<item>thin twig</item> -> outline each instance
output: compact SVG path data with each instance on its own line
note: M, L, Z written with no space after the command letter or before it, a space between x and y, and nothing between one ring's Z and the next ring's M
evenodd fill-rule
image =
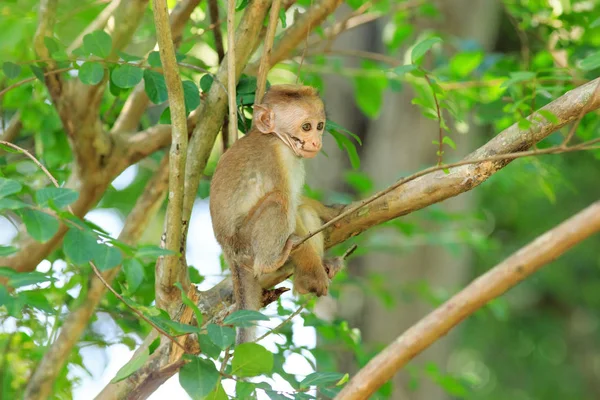
M281 5L281 0L274 0L271 7L267 31L264 42L264 47L257 78L257 86L255 100L255 104L260 104L264 95L266 89L267 77L270 67L270 57L272 50L275 34L279 19L279 12Z
M9 142L0 139L0 144L2 144L12 148L24 154L34 162L45 174L51 181L55 187L59 187L58 182L44 165L34 156L30 152L23 148L19 146Z
M38 78L36 77L31 77L15 83L8 86L4 89L0 91L0 99L9 91L30 82L34 81ZM58 74L64 72L74 69L74 67L65 67L67 68L62 68L50 71L44 72L43 76L49 76L54 74Z
M280 329L292 320L295 316L299 315L304 308L305 308L310 298L309 298L301 305L300 305L298 309L291 314L284 320L281 323L271 330L267 332L255 340L254 342L258 342L260 341L266 337Z
M228 104L229 110L228 141L230 147L237 140L238 128L236 98L236 85L237 81L236 76L235 40L235 0L228 0L227 25L227 37L228 47L227 58Z

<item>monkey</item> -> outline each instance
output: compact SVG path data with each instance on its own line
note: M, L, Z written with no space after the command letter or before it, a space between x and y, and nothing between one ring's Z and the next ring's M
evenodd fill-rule
M277 271L290 257L294 265L294 292L301 294L314 293L318 296L326 296L330 280L342 266L342 258L323 260L324 249L323 236L319 233L292 250L302 237L336 215L335 211L314 200L300 196L305 180L303 159L314 158L321 149L326 117L323 103L314 87L300 85L273 85L266 93L262 102L254 105L251 131L233 144L220 158L211 181L209 207L215 237L222 248L224 257L230 267L237 309L259 310L262 305L262 290L258 278L263 274ZM238 330L237 344L253 340L253 329L242 328Z

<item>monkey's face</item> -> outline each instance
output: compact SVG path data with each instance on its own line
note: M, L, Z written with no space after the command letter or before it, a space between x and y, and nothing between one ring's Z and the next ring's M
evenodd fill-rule
M300 101L296 101L291 104L280 107L276 112L275 123L277 132L284 134L289 137L288 144L296 154L304 158L314 158L322 148L322 138L324 131L326 121L323 103L319 101L312 101L308 102Z

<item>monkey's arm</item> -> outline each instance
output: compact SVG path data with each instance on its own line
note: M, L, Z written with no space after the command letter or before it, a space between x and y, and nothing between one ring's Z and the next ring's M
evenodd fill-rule
M322 222L327 222L335 217L341 213L346 205L339 204L329 205L325 205L318 201L314 199L304 196L302 196L302 201L301 206L306 206L311 208L315 214L319 217ZM309 230L313 230L319 227L310 227Z

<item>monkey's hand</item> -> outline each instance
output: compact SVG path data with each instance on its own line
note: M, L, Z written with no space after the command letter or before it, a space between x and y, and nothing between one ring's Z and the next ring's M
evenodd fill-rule
M319 296L323 296L327 295L330 280L326 271L322 266L317 268L307 269L296 269L294 277L294 292L301 294L313 293Z

